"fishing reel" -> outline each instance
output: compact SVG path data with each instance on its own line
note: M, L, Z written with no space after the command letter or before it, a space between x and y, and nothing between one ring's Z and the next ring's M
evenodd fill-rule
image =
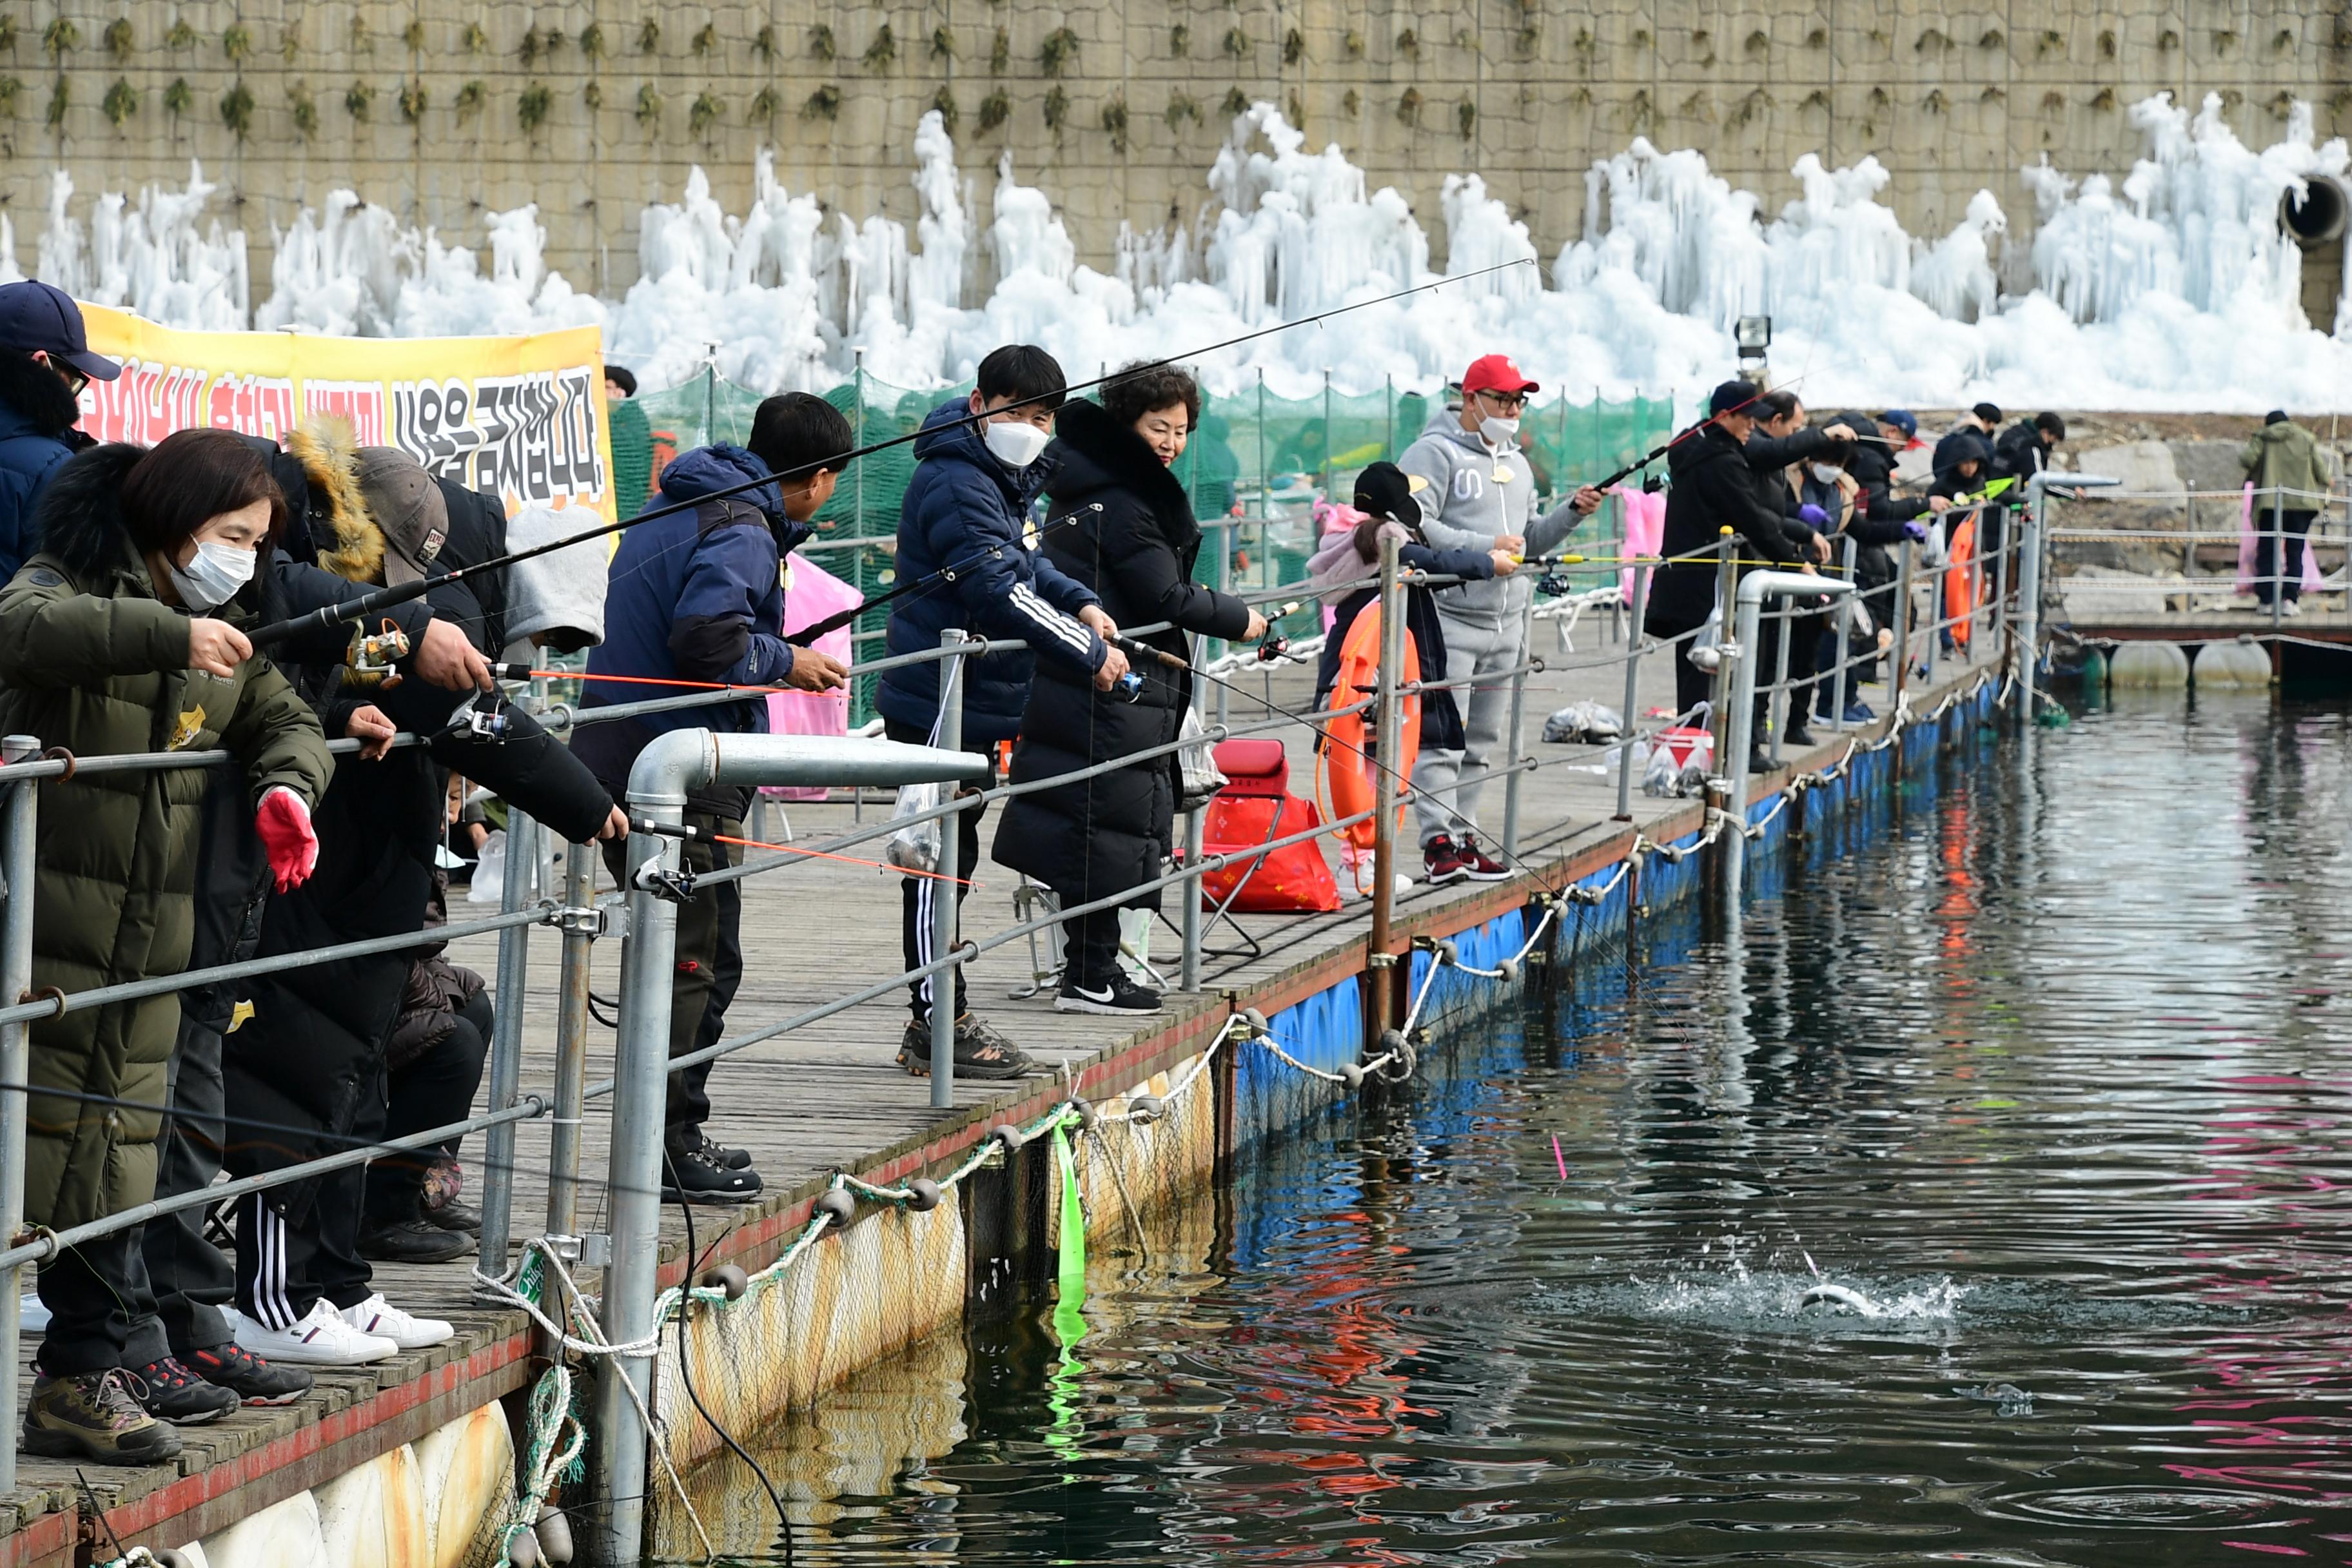
M1290 601L1276 606L1267 616L1269 629L1265 637L1258 645L1255 651L1255 663L1270 664L1283 658L1289 651L1289 639L1278 630L1279 623L1301 608L1299 601Z
M1567 596L1575 591L1575 585L1566 572L1548 571L1537 579L1537 586L1540 593L1550 597Z
M1133 703L1139 701L1142 694L1144 683L1140 674L1131 669L1117 679L1112 689L1112 693L1127 702Z
M346 684L357 689L385 691L397 688L403 678L394 666L412 652L407 634L387 620L380 630L371 634L362 627L355 628L344 658Z
M665 901L683 905L693 900L697 886L697 877L691 872L664 869L656 858L642 861L633 875L632 886Z
M443 738L501 742L516 732L513 710L504 699L494 694L475 700L454 716L451 723L442 733Z

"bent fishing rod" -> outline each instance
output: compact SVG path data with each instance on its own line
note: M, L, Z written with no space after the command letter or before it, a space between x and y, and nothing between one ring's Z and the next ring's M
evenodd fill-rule
M704 494L690 500L672 501L635 515L406 584L380 587L353 599L262 626L247 635L252 646L259 649L301 635L327 631L423 596L438 588L698 508L709 501L725 500L828 469L839 473L852 461L914 442L947 426L919 429ZM1533 257L1525 257L1261 328L1181 354L1147 362L1064 388L1067 397L1284 332L1523 265L1538 265ZM948 423L974 426L988 420L997 410L968 414ZM1013 406L1027 406L1039 399L1017 400Z

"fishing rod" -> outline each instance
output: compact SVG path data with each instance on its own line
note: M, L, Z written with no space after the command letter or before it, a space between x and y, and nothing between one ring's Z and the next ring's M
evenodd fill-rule
M962 573L984 560L1001 555L1003 545L987 546L961 562L951 563L912 582L897 585L808 626L792 632L787 639L804 645L854 622L858 616L911 593L923 593L954 581ZM1040 542L1047 534L1104 511L1104 504L1095 501L1039 527L1037 533Z
M849 462L919 440L944 426L924 427L707 493L692 500L675 501L616 521L407 584L380 587L353 599L259 627L247 636L257 650L296 637L357 621L447 585L702 506L823 470L842 471ZM1255 330L1180 355L1147 362L1064 388L1065 397L1191 360L1196 360L1266 337L1523 265L1538 265L1533 257L1524 257ZM950 423L972 426L986 422L999 410L968 414ZM1025 399L1012 406L1027 406L1040 400Z
M630 818L631 832L688 842L702 841L775 852L787 855L835 861L951 883L967 889L982 885L976 880L887 862L718 833L694 825L667 824L639 817ZM693 890L693 876L681 873L679 891L689 898Z

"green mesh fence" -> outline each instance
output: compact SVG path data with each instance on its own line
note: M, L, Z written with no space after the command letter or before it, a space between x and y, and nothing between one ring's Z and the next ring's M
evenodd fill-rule
M1444 404L1429 395L1391 390L1284 399L1258 387L1205 399L1200 424L1176 469L1202 522L1222 522L1226 547L1203 549L1197 574L1203 581L1241 590L1300 581L1315 544L1311 506L1319 495L1349 495L1355 474L1370 462L1400 456ZM708 374L679 386L642 394L614 410L612 437L621 515L638 510L670 457L713 440L744 442L761 395ZM1563 496L1577 484L1602 476L1672 435L1675 411L1668 397L1577 401L1562 397L1528 406L1520 435L1545 496ZM911 442L854 462L820 516L811 558L869 595L889 586L900 500L915 467ZM970 384L919 390L893 386L863 374L823 395L850 419L860 447L913 432L940 402L969 394ZM887 611L863 616L856 628L858 656L878 656ZM1318 615L1310 605L1284 626L1295 637L1318 629ZM870 679L854 693L852 724L872 716Z

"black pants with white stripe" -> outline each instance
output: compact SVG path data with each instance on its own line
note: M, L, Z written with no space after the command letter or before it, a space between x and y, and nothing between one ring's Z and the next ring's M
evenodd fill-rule
M267 1194L247 1194L236 1207L236 1303L238 1310L271 1329L286 1330L301 1321L322 1296L338 1309L357 1305L373 1293L371 1265L357 1253L367 1177L366 1166L357 1164L320 1176L317 1195L299 1223L290 1223L269 1207ZM373 1065L374 1081L363 1085L351 1137L360 1143L378 1142L384 1135L388 1103L381 1056Z
M907 969L912 970L934 962L933 930L936 900L948 890L939 879L909 876L902 878L902 942ZM956 816L961 883L953 888L959 914L979 857L982 809L969 809ZM933 976L925 975L909 984L910 1010L915 1022L927 1022L930 1014ZM918 745L930 745L933 736L923 729L886 719L886 739ZM954 970L956 1016L960 1018L970 1006L961 968ZM980 787L992 786L996 781L992 759L992 773ZM994 747L965 748L985 750L993 755Z

